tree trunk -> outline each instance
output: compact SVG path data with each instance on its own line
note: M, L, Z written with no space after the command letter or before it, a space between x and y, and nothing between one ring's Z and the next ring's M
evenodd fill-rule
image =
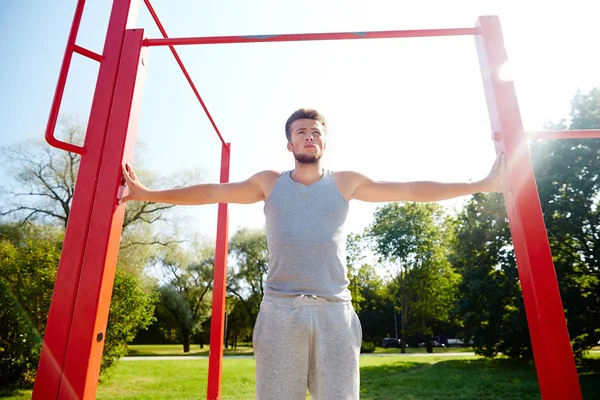
M185 353L189 353L190 351L190 336L191 338L190 330L184 327L182 328L183 346L183 352Z
M427 353L433 353L433 348L432 341L428 339L425 341L426 345L426 349Z
M405 332L403 329L401 332L401 353L406 353L406 337Z

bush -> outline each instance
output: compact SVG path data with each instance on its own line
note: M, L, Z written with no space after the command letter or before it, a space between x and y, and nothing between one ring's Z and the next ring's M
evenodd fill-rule
M363 341L361 347L361 353L373 353L375 350L375 344L374 344L371 342L367 342Z
M145 285L140 278L117 267L114 283L106 334L106 339L103 352L102 365L102 372L107 369L119 358L127 354L127 344L133 340L140 329L145 329L155 320L153 316L155 305L158 299L158 292Z
M25 386L33 383L39 360L42 340L44 334L53 291L63 238L62 231L49 227L30 224L0 225L0 387ZM145 328L153 321L154 304L157 300L157 293L144 283L141 277L117 268L114 284L102 363L103 372L112 365L115 360L127 353L126 344L134 338L138 330Z
M19 226L15 225L0 225L0 263L1 267L0 280L0 386L27 385L33 382L41 350L41 337L43 336L60 254L62 235L54 230L28 224Z

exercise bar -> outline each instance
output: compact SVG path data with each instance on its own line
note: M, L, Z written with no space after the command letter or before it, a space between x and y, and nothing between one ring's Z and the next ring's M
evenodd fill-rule
M583 130L556 130L534 131L526 132L529 139L579 139L600 138L600 129L585 129Z
M212 44L241 43L274 42L309 41L326 40L380 39L387 38L430 37L477 35L479 32L478 28L453 28L450 29L408 30L382 31L359 32L318 33L298 34L255 35L245 36L227 36L205 37L172 38L158 39L146 39L143 44L150 47L157 46L191 45Z

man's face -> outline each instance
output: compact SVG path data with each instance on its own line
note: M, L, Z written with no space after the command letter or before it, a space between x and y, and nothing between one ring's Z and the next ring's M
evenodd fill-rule
M326 145L324 137L325 133L323 125L318 121L310 119L301 119L293 122L290 127L290 141L287 145L288 151L292 152L296 160L303 164L312 164L318 162L321 158Z

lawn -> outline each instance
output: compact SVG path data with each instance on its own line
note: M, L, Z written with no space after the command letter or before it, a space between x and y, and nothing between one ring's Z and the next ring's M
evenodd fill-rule
M361 400L390 399L418 400L423 399L481 399L524 400L540 398L535 372L532 365L501 359L488 360L471 356L397 356L361 357ZM201 399L206 397L207 360L162 360L120 361L109 377L104 379L99 385L97 399ZM254 359L224 359L223 366L222 398L234 400L254 399ZM600 356L594 353L579 370L584 399L600 399ZM12 400L30 399L30 392L22 392L21 396L8 397Z

